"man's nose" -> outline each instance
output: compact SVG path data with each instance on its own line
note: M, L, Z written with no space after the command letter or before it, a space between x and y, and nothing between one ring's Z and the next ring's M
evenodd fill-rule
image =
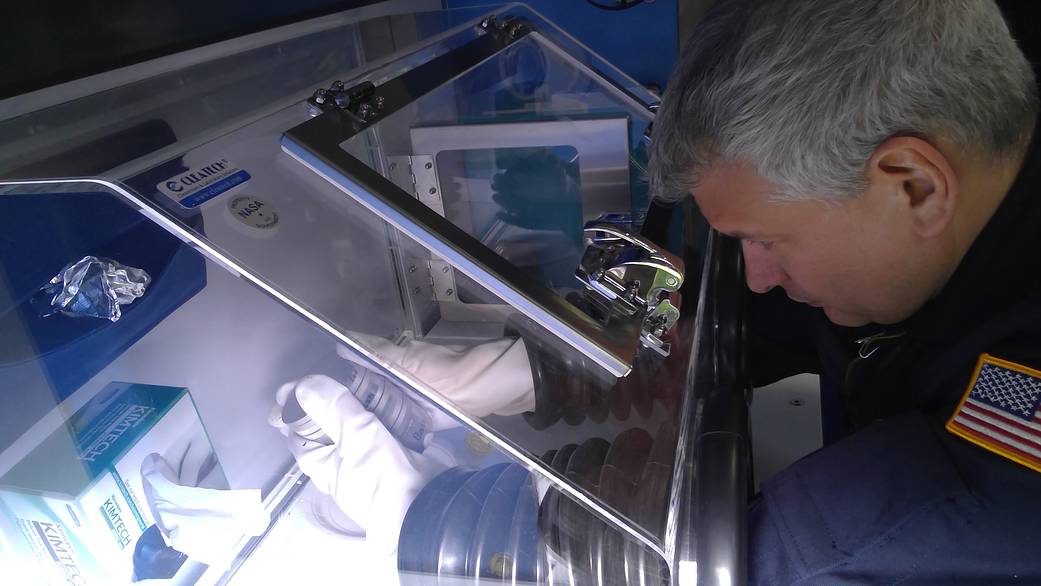
M786 274L771 252L757 245L742 241L742 251L745 263L746 281L749 289L757 293L766 293L774 287L783 284L786 278Z

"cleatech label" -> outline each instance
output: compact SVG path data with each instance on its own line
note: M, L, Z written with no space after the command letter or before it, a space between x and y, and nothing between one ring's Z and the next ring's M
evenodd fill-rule
M238 168L225 158L219 158L205 165L193 168L186 172L158 183L156 186L159 191L176 201L185 208L193 208L247 181L252 177L246 171Z

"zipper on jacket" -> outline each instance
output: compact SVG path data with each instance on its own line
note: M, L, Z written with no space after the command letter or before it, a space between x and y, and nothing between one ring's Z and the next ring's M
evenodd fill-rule
M883 332L855 340L855 342L858 346L857 354L847 367L844 379L843 392L843 397L848 397L851 391L852 374L855 368L862 362L872 357L881 347L880 342L902 337L907 333L902 331L894 333L890 333L883 331Z

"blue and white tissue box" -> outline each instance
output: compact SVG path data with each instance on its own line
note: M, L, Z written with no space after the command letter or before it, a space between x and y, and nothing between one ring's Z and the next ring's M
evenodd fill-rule
M141 476L142 460L156 452L175 465L186 484L227 489L227 482L187 389L162 386L112 382L0 478L0 551L6 554L2 564L20 584L88 585L95 584L127 584L135 580L134 555L137 540L156 521L147 501Z

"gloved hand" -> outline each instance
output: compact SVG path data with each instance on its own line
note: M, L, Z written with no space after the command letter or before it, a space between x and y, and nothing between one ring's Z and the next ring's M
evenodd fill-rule
M530 319L515 314L506 320L505 333L525 340L530 368L534 382L535 408L524 414L526 420L534 429L545 429L562 419L569 425L579 425L587 418L602 424L611 412L620 421L627 420L633 407L642 418L649 418L653 412L653 403L656 399L668 408L675 408L677 398L666 389L682 388L682 384L657 385L655 381L674 381L686 374L670 372L659 356L647 348L640 347L631 373L626 377L618 378L610 377L580 354L549 343Z
M311 375L281 386L276 393L276 403L270 422L288 437L289 448L303 472L309 476L317 489L330 496L349 518L365 530L367 547L372 550L375 562L386 575L396 575L396 555L400 526L411 502L426 483L444 468L435 461L403 447L373 414L366 410L348 388L324 375ZM309 439L298 435L282 421L282 410L290 393L295 393L301 409L323 430L327 438Z
M578 164L573 160L565 160L569 153L556 152L549 148L517 149L517 154L500 155L499 163L505 170L492 178L493 200L502 207L496 217L509 224L531 229L560 231L572 238L581 239L582 225L582 209L579 182Z
M493 176L491 183L493 201L500 206L495 216L506 224L521 228L503 231L495 241L489 243L503 258L550 287L567 289L575 286L574 271L583 250L583 214L577 153L567 147L513 149L496 155L496 163L505 170Z
M492 414L503 415L514 415L535 409L535 397L531 371L524 340L519 338L504 338L472 346L435 344L414 340L398 345L379 337L353 332L353 337L387 360L401 367L451 401L468 414L479 418ZM346 359L357 360L348 348L341 346L337 351ZM434 429L442 429L446 425L455 425L435 416Z

